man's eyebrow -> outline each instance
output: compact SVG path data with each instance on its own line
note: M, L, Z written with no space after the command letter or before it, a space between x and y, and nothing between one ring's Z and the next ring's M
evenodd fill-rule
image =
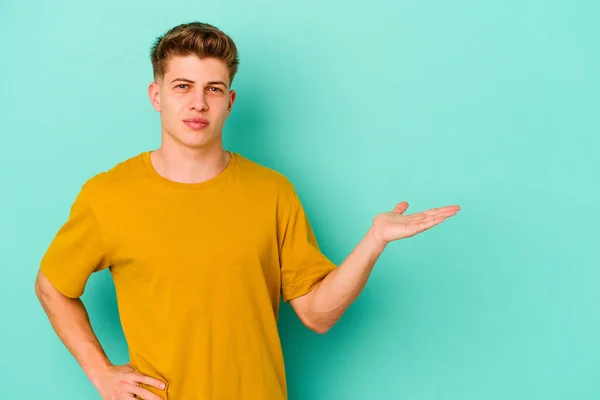
M170 82L173 83L177 81L181 81L191 83L195 83L194 81L184 78L176 78Z
M212 81L207 83L210 85L221 85L227 88L227 85L222 81Z
M189 83L193 84L197 82L194 81L189 79L183 78L175 78L175 79L171 81L171 84L177 81L180 81ZM227 88L227 85L222 81L211 81L206 84L211 85L221 85Z

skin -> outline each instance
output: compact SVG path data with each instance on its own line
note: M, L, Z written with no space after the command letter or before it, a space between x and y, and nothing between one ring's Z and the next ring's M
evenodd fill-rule
M38 272L35 284L35 292L53 328L60 339L78 362L99 393L103 400L110 400L133 399L135 394L146 400L160 400L161 398L143 388L139 387L139 383L144 383L161 389L162 383L153 378L141 374L136 371L128 364L117 366L112 364L108 359L91 327L87 311L81 299L67 297L57 291L42 273Z
M231 81L227 67L223 62L212 58L201 59L193 55L171 58L164 76L158 78L148 86L148 95L153 108L161 114L161 146L151 153L151 162L159 174L173 181L185 183L197 183L213 178L224 170L230 159L230 154L222 148L222 129L232 109L237 94L229 88ZM409 203L401 202L392 211L379 214L374 217L370 228L356 247L339 267L324 278L313 291L289 302L303 323L315 332L325 333L333 326L362 291L377 259L390 242L410 237L439 224L459 211L459 206L445 206L410 215L404 215ZM67 297L57 291L42 273L38 272L35 285L36 294L58 336L81 366L104 400L132 399L136 395L146 400L161 399L138 385L144 383L160 389L162 382L134 371L129 364L116 366L109 361L91 327L86 309L81 300ZM210 124L202 130L195 130L185 124L183 120L195 117L205 118Z
M304 324L315 332L322 334L327 332L341 317L346 310L356 299L362 291L378 258L390 242L411 237L441 223L456 214L461 208L457 205L451 205L409 215L404 214L408 207L408 203L404 201L397 204L392 211L379 214L372 220L372 225L359 243L341 264L324 278L315 289L303 296L291 300L290 303Z
M155 110L160 113L162 142L160 148L151 153L151 160L157 172L169 179L185 183L201 182L217 175L227 166L231 155L222 148L222 129L235 101L235 92L229 89L231 80L225 64L215 59L200 59L194 56L170 58L165 76L156 78L147 88L150 101ZM160 400L160 397L139 386L141 382L162 390L162 382L136 372L129 364L114 366L107 357L91 327L87 311L81 299L66 297L55 288L39 270L35 283L35 292L55 331L63 343L77 360L103 400L134 399L134 394L146 400ZM209 125L204 130L194 130L184 124L183 120L195 117L207 118Z
M148 93L152 106L160 115L162 131L162 143L159 149L151 153L152 162L158 173L174 181L186 183L202 182L219 174L227 165L231 155L222 148L222 130L226 120L230 114L237 93L229 88L230 82L229 72L225 64L219 60L212 58L200 59L193 55L182 57L174 57L169 60L168 68L164 76L149 84ZM193 117L206 118L210 123L208 127L200 131L189 128L183 121Z

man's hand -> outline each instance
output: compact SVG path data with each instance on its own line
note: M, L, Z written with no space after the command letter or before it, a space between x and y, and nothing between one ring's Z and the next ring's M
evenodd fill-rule
M365 286L368 278L378 258L390 241L396 240L412 236L429 228L456 214L460 210L460 206L446 206L411 215L402 215L408 207L408 202L401 202L390 212L379 214L373 220L373 224L365 236L340 266L331 272L309 293L291 300L290 303L304 324L311 329L321 334L327 332L339 319L345 311L359 295Z
M413 236L438 224L457 213L460 209L459 205L454 205L431 209L426 211L409 215L402 215L408 207L408 203L404 201L396 205L393 211L380 214L374 218L370 232L373 238L383 245L393 241Z
M157 379L141 374L133 369L129 364L119 366L109 366L105 372L101 375L95 385L103 400L114 400L135 399L134 394L145 400L162 400L162 398L139 386L140 383L150 385L160 390L164 390L165 384Z

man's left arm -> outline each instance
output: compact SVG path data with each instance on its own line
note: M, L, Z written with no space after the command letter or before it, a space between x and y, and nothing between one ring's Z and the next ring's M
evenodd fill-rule
M304 324L312 330L322 334L327 332L341 317L362 291L377 260L389 242L413 236L434 226L457 213L461 208L455 205L432 209L419 213L408 215L402 215L408 207L408 203L401 202L390 212L379 214L373 220L371 228L340 266L331 272L310 292L303 296L290 300L290 304Z

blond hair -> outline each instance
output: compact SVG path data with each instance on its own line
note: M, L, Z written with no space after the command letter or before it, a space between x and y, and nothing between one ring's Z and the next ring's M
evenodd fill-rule
M207 23L195 22L190 22L176 26L163 35L157 38L152 46L150 55L153 69L154 79L162 79L167 72L167 67L169 59L174 56L182 56L195 55L201 59L206 58L215 58L222 61L227 67L229 71L230 85L237 71L239 63L239 59L237 49L232 39L219 29Z

